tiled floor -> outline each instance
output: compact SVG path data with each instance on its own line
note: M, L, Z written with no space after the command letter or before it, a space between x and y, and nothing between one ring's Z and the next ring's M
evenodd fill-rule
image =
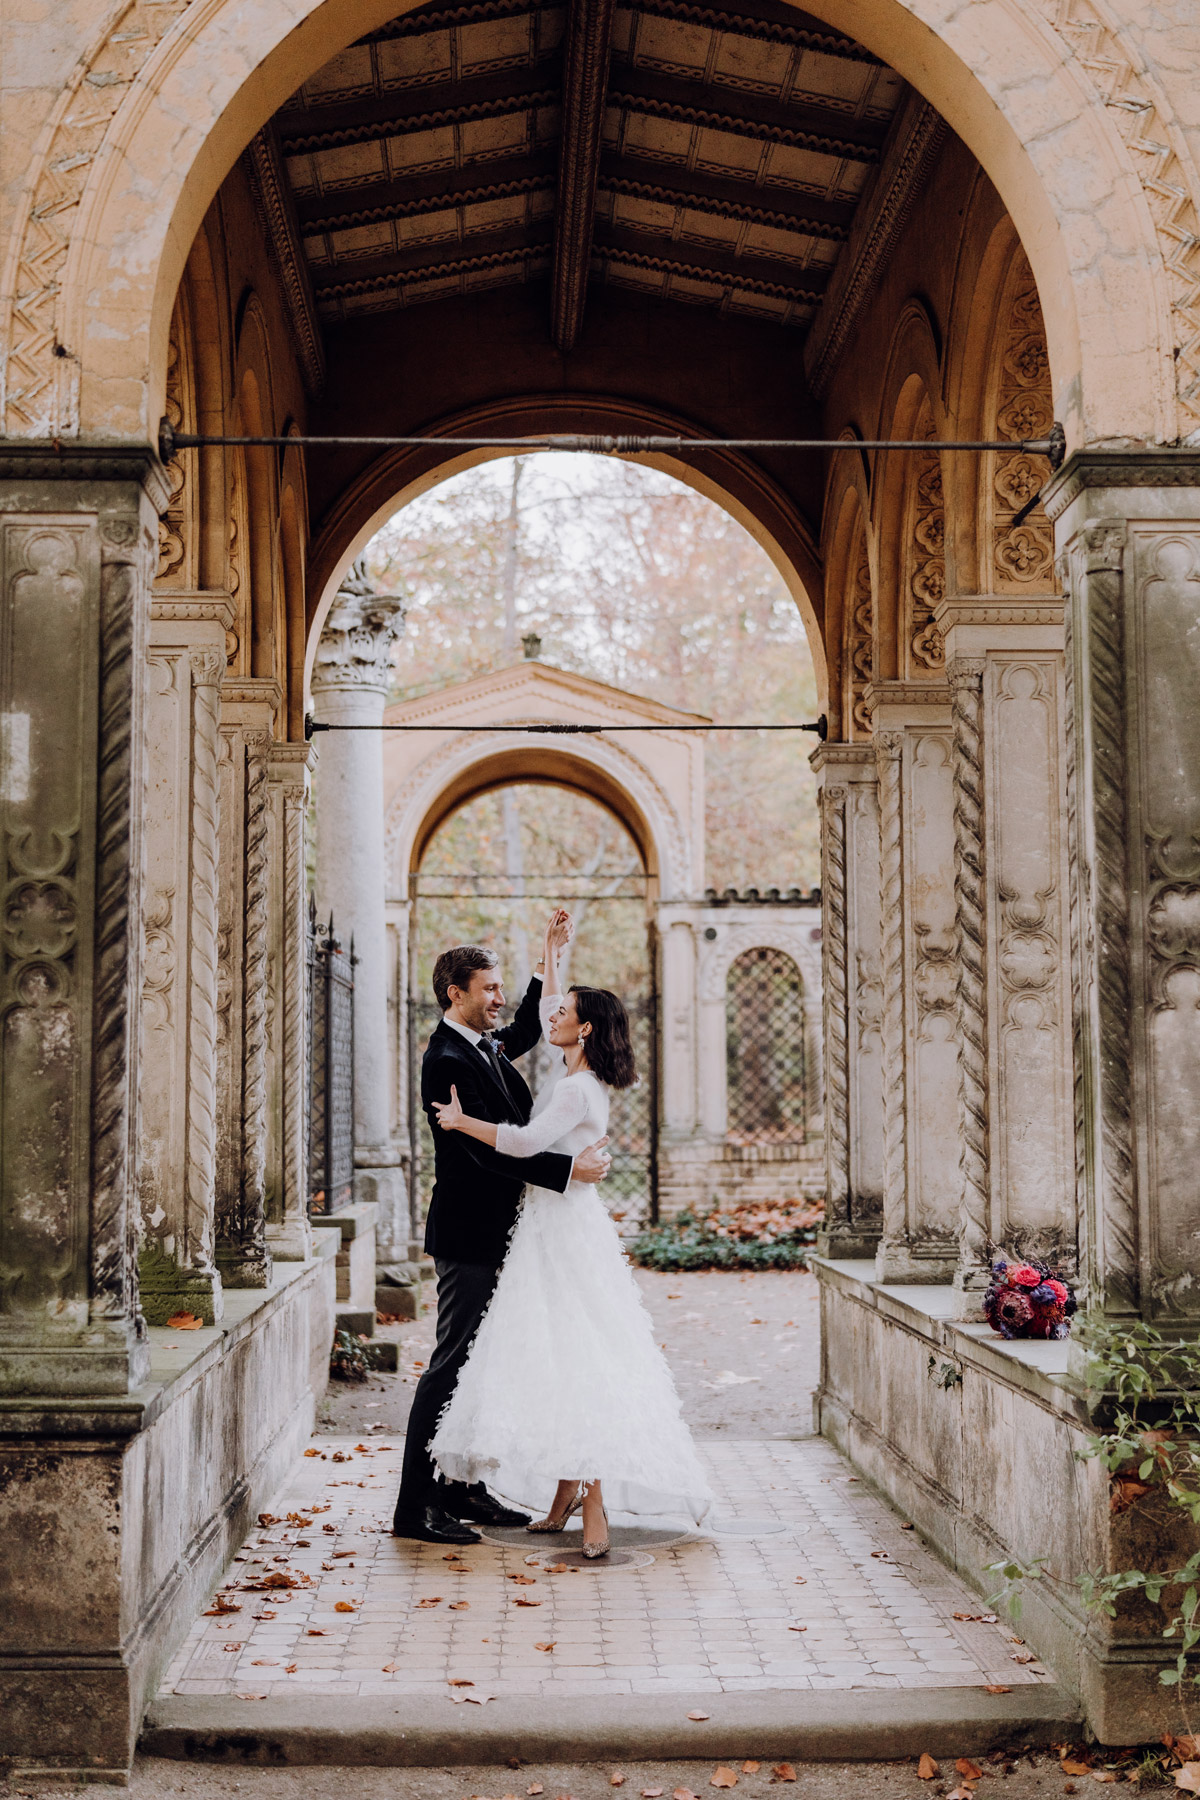
M953 1618L986 1610L818 1438L797 1442L701 1442L720 1500L717 1528L656 1550L649 1566L547 1573L534 1537L513 1548L479 1544L452 1561L439 1549L392 1538L388 1530L399 1468L400 1447L322 1438L272 1509L297 1518L253 1533L222 1592L239 1612L200 1618L167 1673L162 1692L184 1694L445 1694L456 1696L654 1693L770 1689L899 1688L1018 1683L1050 1679L1005 1626ZM295 1588L255 1589L272 1572L292 1577Z

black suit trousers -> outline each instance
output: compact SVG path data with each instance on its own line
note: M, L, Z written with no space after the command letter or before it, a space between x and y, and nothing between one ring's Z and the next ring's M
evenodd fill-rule
M431 1501L450 1501L452 1490L439 1485L438 1475L428 1450L442 1411L452 1395L462 1367L498 1281L500 1268L440 1259L435 1264L438 1280L436 1344L428 1367L417 1384L409 1418L396 1515L397 1522L414 1520Z

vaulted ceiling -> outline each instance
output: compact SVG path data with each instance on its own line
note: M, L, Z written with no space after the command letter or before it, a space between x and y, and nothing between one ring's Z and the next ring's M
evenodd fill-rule
M547 284L547 330L559 349L571 350L580 332L588 291L602 284L809 331L832 284L842 293L864 218L882 183L930 148L929 115L894 72L853 41L779 0L741 0L720 9L691 0L579 0L532 6L525 0L476 0L468 5L423 4L337 55L304 85L250 149L251 165L310 359L318 363L324 328L344 321L508 284Z

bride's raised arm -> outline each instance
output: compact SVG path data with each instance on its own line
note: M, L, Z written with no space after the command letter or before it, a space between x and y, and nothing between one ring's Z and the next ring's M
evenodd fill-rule
M551 1057L563 1062L563 1053L550 1043L550 1029L553 1019L561 1004L562 987L560 969L560 960L562 953L570 942L574 932L574 924L567 912L560 908L551 915L546 927L543 950L544 975L539 1007L542 1029Z

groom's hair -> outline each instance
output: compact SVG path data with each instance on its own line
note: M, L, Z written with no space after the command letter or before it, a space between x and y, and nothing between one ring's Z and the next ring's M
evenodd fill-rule
M454 986L464 990L468 989L472 973L497 967L499 959L493 951L478 945L459 945L442 952L434 964L432 983L437 1002L443 1013L451 1006L449 987Z

